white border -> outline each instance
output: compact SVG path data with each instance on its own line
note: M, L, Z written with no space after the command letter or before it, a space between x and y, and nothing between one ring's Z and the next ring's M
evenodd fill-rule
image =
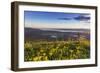
M18 35L19 39L17 40L19 40L18 44L19 43L18 49L19 47L18 51L19 53L18 57L19 57L18 61L19 63L19 66L18 64L19 68L28 68L43 67L57 66L61 66L68 65L66 66L76 65L91 64L95 64L95 17L94 19L95 15L95 10L91 9L85 9L71 8L53 7L36 6L28 6L20 5L19 8L19 16L18 14L19 18L19 24L18 22L19 26L19 37ZM91 27L90 25L91 31L91 47L90 54L91 58L89 59L84 59L70 60L55 61L47 61L33 62L24 62L24 34L23 36L24 32L24 12L25 10L34 11L42 11L57 12L69 12L73 13L71 12L76 13L90 13L91 15L91 25L90 23Z

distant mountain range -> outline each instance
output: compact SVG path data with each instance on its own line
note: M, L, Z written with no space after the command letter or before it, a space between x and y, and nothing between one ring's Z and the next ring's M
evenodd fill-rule
M82 32L80 33L84 32L82 33L86 32L89 32L91 30L87 29L59 29L49 28L46 28L42 29L38 29L41 30L46 31L50 31L63 32Z
M51 41L52 40L66 40L70 38L75 39L76 39L80 36L79 35L87 39L90 39L90 30L88 29L58 29L50 28L46 29L48 28L43 29L31 28L24 28L24 32L25 40L47 40Z

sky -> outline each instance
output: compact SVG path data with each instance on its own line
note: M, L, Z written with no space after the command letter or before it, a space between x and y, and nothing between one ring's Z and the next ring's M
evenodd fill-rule
M54 28L69 29L90 29L90 14L86 13L71 13L57 12L48 12L34 11L24 11L24 21L25 27L36 28Z

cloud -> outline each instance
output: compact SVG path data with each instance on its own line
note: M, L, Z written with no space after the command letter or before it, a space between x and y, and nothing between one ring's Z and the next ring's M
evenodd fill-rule
M71 18L58 18L58 20L71 20Z
M75 20L82 21L89 21L90 20L90 16L88 15L80 15L76 17L74 17Z

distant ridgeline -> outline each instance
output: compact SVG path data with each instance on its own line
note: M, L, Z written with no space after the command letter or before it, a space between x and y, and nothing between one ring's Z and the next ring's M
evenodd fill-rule
M30 28L24 28L25 31L24 32L25 40L45 40L49 41L62 40L66 40L70 39L75 40L79 39L80 37L84 38L88 40L90 40L90 30L88 29L44 29Z

